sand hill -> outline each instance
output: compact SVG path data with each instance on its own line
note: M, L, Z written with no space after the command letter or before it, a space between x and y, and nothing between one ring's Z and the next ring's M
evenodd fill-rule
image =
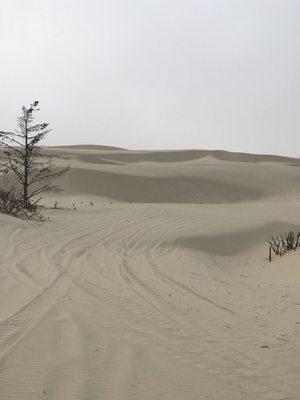
M148 400L167 399L268 400L299 399L300 291L299 252L294 253L268 263L266 241L272 234L300 228L300 161L292 158L199 150L169 151L137 151L82 145L47 149L55 156L57 165L70 164L70 172L57 182L66 190L46 196L45 201L47 222L37 224L1 215L0 298L0 399L96 400L101 399ZM59 209L51 208L57 200Z

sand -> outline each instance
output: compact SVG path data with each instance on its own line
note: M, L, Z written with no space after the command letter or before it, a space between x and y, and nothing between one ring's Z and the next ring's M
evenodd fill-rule
M132 151L113 148L83 146L50 148L59 166L70 162L71 171L59 181L65 192L46 196L44 203L48 208L42 212L48 220L42 223L24 221L1 214L0 295L0 399L107 400L209 399L226 400L248 399L255 400L300 400L300 251L268 262L266 240L273 234L291 229L298 230L300 225L300 161L283 157L230 153L219 151ZM57 199L59 209L51 208Z

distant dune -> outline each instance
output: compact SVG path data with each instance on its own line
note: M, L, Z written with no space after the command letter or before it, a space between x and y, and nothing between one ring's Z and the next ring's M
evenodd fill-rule
M250 201L277 196L281 196L285 193L293 193L296 197L300 192L298 185L300 160L286 157L267 155L257 155L219 151L198 150L154 151L102 150L101 147L91 146L87 148L80 146L60 148L56 154L71 162L71 171L59 181L69 194L87 193L116 201L146 203L195 203L218 204ZM51 148L54 155L57 149Z
M79 145L68 145L52 146L52 148L63 149L70 149L89 150L126 150L119 147L110 146L100 145L94 145L83 144Z
M300 165L300 159L275 155L270 155L256 154L232 152L220 150L200 150L196 149L178 150L158 150L154 151L142 150L129 150L111 146L85 145L72 145L68 146L57 146L51 147L51 149L66 150L70 153L74 150L84 150L80 153L82 158L87 162L93 162L97 163L97 159L131 163L140 162L181 162L195 160L209 156L223 161L246 162L250 162L254 163L261 162L270 162L293 163ZM88 152L84 152L85 149L90 151Z

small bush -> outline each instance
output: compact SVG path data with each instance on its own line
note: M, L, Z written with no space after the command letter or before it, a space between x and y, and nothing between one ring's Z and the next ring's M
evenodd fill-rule
M40 212L40 208L35 204L30 204L27 209L24 209L21 194L20 185L14 175L7 173L9 174L0 175L0 213L7 214L26 219L35 220L40 221L44 219Z
M18 215L21 210L21 200L19 196L15 179L9 175L3 175L0 179L0 212L3 213L13 215Z
M272 259L272 252L276 255L282 256L288 252L295 251L300 245L300 232L297 233L297 234L292 231L289 231L283 235L277 236L272 236L271 240L269 242L268 240L269 246L269 261L273 260Z
M0 189L0 212L6 214L17 215L20 210L20 203L18 199L16 198L14 193Z

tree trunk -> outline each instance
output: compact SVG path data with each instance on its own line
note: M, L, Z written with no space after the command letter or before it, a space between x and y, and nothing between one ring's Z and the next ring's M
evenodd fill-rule
M24 174L23 193L23 207L24 209L28 209L29 204L28 203L28 121L27 116L26 114L25 127L25 148L24 167Z

